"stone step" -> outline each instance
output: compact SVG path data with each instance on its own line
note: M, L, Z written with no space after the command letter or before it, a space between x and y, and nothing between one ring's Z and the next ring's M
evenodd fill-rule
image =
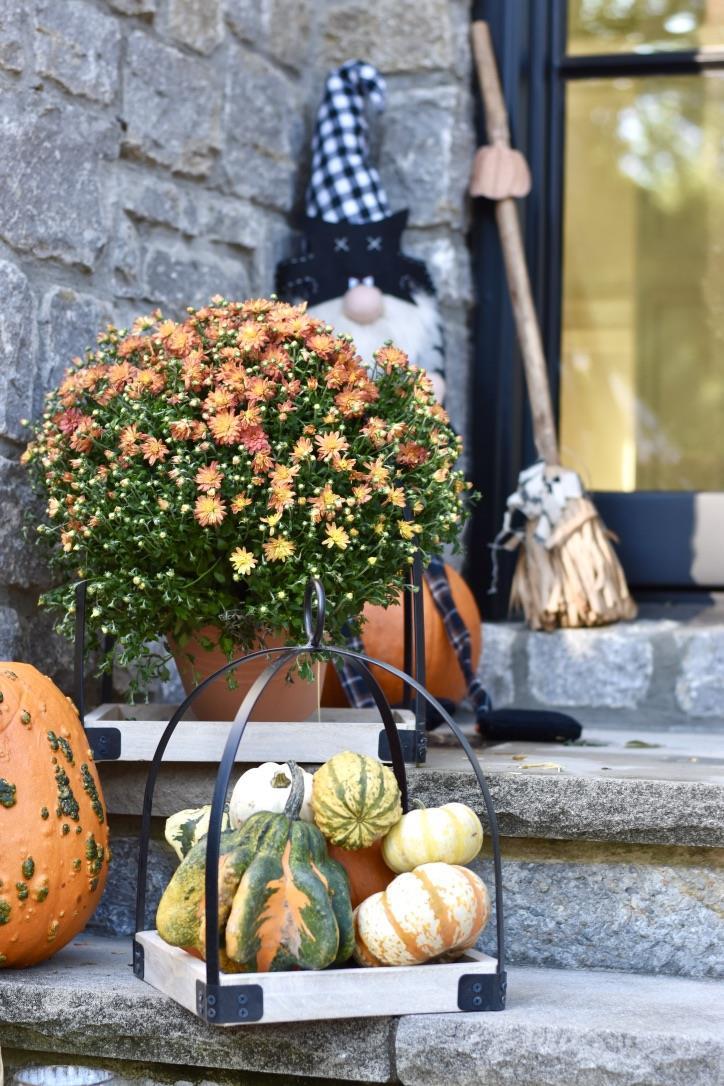
M640 732L589 730L589 742L600 746L537 746L530 744L501 744L479 752L501 825L508 956L513 963L564 968L600 968L712 978L724 974L724 921L720 909L724 885L724 736L677 733L647 733L646 746L638 746ZM91 926L99 934L130 934L133 929L137 835L146 767L104 763L100 768L111 820L114 857L104 898ZM409 771L410 795L430 806L461 799L484 815L474 777L460 750L450 747L432 747L426 767ZM213 768L165 766L159 781L157 811L161 816L209 801L213 786ZM147 925L152 927L156 904L175 867L175 857L161 840L153 841ZM492 888L492 866L485 857L477 868ZM493 952L491 922L480 945L488 952ZM160 817L155 830L162 837Z
M724 986L714 981L632 976L628 974L511 967L508 979L508 1009L500 1013L408 1016L400 1019L366 1018L231 1030L210 1028L131 974L129 941L82 937L45 964L20 972L0 971L0 1044L17 1050L66 1054L73 1063L102 1059L144 1062L151 1073L173 1064L205 1069L204 1082L220 1082L230 1070L359 1082L399 1082L413 1086L444 1086L483 1081L489 1086L669 1086L719 1086L724 1055Z
M660 727L695 722L705 725L724 722L724 596L712 597L712 606L700 608L682 605L641 607L638 620L596 629L559 630L549 633L531 631L518 622L483 623L483 654L478 673L496 706L537 707L549 706L584 714L583 721L607 725L615 721Z

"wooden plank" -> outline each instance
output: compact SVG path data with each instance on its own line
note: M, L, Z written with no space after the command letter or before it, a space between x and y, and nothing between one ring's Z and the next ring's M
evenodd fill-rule
M453 963L375 969L349 968L328 970L250 974L221 974L221 985L259 984L263 990L264 1011L262 1023L272 1023L360 1017L394 1016L408 1014L458 1012L458 984L460 976L472 973L490 974L496 971L496 960L486 955L472 951L461 960ZM154 930L136 934L136 939L144 948L144 980L194 1013L196 1009L196 981L205 981L205 965L183 951L163 942Z
M291 759L301 762L321 762L342 751L350 749L377 758L382 725L375 710L322 710L319 720L267 722L249 722L236 756L238 762L284 761ZM86 714L86 730L91 737L94 727L114 727L121 733L121 761L141 762L151 761L174 707L158 705L129 706L112 704L102 706ZM164 762L219 763L231 724L227 721L186 721L179 722L164 756ZM414 713L395 710L394 717L399 731L415 730ZM137 720L130 716L133 711L140 713Z

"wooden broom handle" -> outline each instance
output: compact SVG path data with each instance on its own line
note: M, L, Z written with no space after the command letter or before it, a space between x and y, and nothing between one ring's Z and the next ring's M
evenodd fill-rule
M556 465L559 461L557 440L548 377L538 322L531 291L517 210L513 198L505 198L496 202L496 217L520 348L523 360L532 415L534 440L539 454L547 464ZM507 111L502 92L489 27L485 21L474 21L472 27L473 49L485 112L487 133L491 143L510 147L510 135Z

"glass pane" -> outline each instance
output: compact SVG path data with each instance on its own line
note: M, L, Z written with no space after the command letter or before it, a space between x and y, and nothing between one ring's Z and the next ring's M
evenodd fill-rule
M602 0L568 0L568 54L594 54L693 49L724 45L724 0Z
M594 489L724 490L724 73L712 71L702 75L574 82L568 85L561 403L562 462L578 470Z

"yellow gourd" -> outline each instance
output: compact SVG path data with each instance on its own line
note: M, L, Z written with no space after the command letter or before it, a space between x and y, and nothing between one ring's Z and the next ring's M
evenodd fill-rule
M422 864L441 862L452 864L466 864L477 856L483 843L483 827L476 813L465 804L453 802L437 808L413 810L404 815L384 838L382 847L384 862L396 873L408 872Z

